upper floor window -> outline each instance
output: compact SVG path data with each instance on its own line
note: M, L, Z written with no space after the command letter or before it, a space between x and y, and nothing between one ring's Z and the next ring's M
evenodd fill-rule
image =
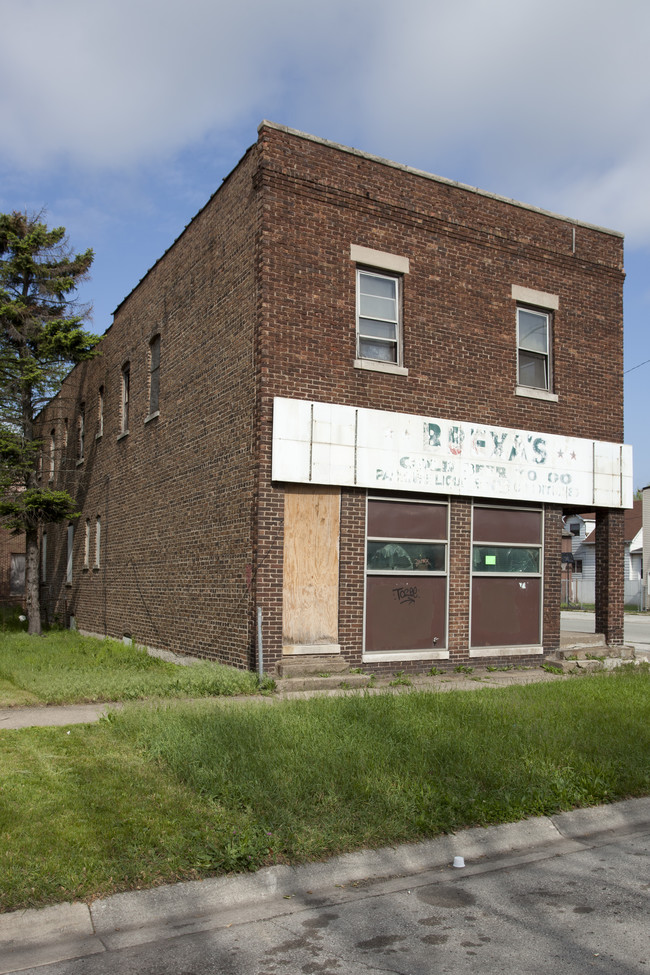
M354 363L354 368L405 376L409 374L404 365L402 317L403 283L410 270L410 263L407 257L358 245L350 244L350 259L356 266L356 357Z
M78 426L77 457L78 461L84 460L85 442L85 403L82 402L79 407Z
M363 359L370 359L397 364L401 362L400 337L400 279L396 276L357 268L357 357Z
M130 387L130 365L127 361L122 368L121 377L121 434L128 433L129 427L129 409Z
M103 433L104 411L104 386L100 386L98 392L98 401L97 406L98 410L97 421L97 438L102 437Z
M151 340L149 348L150 380L150 392L149 415L156 414L159 410L160 369L160 335L156 335Z
M524 307L517 307L518 348L518 383L524 386L551 391L551 365L550 348L551 314L541 310Z
M73 576L73 554L74 532L74 528L72 525L68 525L67 532L67 546L66 569L66 584L72 584Z
M511 288L511 297L517 302L516 311L517 345L517 376L516 395L557 402L559 397L553 390L554 381L553 372L553 314L559 310L559 295L545 292L513 284Z
M91 532L90 519L86 519L85 525L84 548L84 568L88 569L90 557L90 536Z
M55 459L56 437L55 429L52 429L50 434L49 445L49 480L53 482L55 474Z

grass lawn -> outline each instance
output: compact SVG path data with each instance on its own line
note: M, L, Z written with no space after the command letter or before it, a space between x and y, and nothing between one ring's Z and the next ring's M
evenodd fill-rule
M202 696L251 694L258 692L258 681L254 674L210 662L182 666L149 656L143 649L116 641L86 637L70 630L50 630L41 637L28 637L16 613L5 616L0 626L0 707L45 703L51 704L132 700L154 697Z
M650 793L650 669L637 667L555 683L461 692L364 695L266 703L178 702L128 708L97 725L1 732L0 737L0 899L4 910L74 898L90 898L110 892L218 872L254 869L261 865L321 858L344 850L416 840L472 825L496 823Z

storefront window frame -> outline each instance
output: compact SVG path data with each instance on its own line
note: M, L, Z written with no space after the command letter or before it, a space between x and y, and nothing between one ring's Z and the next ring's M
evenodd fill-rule
M449 659L449 563L450 534L451 520L451 505L449 496L415 497L397 493L383 494L376 492L367 492L365 505L364 570L364 587L362 660L369 662L382 662L389 661L397 663L410 660L434 660ZM434 577L445 578L445 616L444 647L439 649L391 650L370 651L366 649L367 578L377 576L390 576L403 577L408 574L418 577ZM423 539L393 535L387 536L368 533L368 518L369 506L372 501L433 505L445 508L446 519L446 535L442 537ZM367 563L368 543L382 541L386 543L445 544L444 569L408 571L397 569L369 569Z
M472 507L469 567L469 657L511 656L543 653L544 602L545 510L543 505L527 504L504 504L497 501L491 502L486 499L473 500ZM492 646L474 645L472 641L474 600L474 578L498 578L521 579L531 579L540 580L538 639L536 643L509 644L502 646ZM538 512L540 519L540 542L499 542L474 539L474 513L477 508L513 511ZM474 547L493 548L539 549L538 572L530 572L495 570L482 571L474 570Z

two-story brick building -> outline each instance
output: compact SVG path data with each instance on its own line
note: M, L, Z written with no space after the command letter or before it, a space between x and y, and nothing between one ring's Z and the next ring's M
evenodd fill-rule
M623 641L623 508L632 502L631 450L623 445L622 236L265 122L255 143L188 227L121 303L101 343L101 356L74 369L42 416L46 475L77 497L83 514L74 524L46 528L42 560L44 607L82 629L253 668L257 661L256 609L260 608L266 670L291 654L342 655L351 665L380 670L445 667L478 658L484 662L537 660L559 642L562 514L589 508L597 513L597 627L612 644Z

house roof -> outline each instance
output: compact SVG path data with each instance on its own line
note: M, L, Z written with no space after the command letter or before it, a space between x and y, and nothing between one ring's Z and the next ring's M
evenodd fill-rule
M642 515L642 499L636 499L633 503L633 508L624 510L624 542L632 542L641 529L643 520ZM596 533L594 529L585 539L583 544L595 544L595 539Z

